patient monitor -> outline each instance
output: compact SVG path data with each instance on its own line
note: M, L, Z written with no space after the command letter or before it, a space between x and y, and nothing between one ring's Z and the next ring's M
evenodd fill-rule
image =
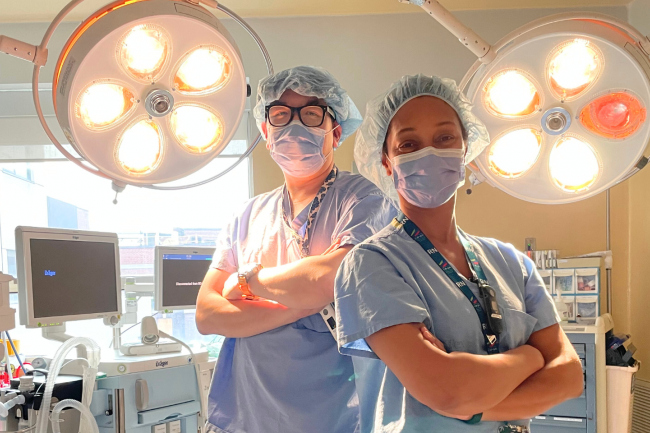
M155 310L161 311L196 309L196 301L201 284L211 264L215 248L179 247L155 247L155 281L154 298Z
M70 338L65 332L65 322L119 316L122 311L118 239L117 234L76 230L25 227L19 226L15 232L16 240L20 323L29 328L41 328L44 338L63 342Z

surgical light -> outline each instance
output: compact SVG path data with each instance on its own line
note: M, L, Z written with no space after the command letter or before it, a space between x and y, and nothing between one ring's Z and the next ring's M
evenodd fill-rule
M472 164L474 182L484 180L515 197L542 204L557 204L573 202L591 197L612 187L642 166L650 135L650 123L646 121L645 107L650 100L650 63L641 59L649 57L630 34L613 30L612 22L580 21L562 15L536 22L507 36L491 49L497 50L495 59L487 64L477 62L461 85L475 106L474 112L486 125L492 138L490 146ZM496 77L505 77L502 71L514 68L521 72L518 81L527 76L540 95L540 103L534 111L527 110L520 115L505 115L495 112L494 105L484 94ZM539 155L528 169L497 169L496 161L531 161L532 138L505 147L502 141L505 133L514 129L524 129L532 127L540 133ZM521 88L507 99L518 110L528 100ZM500 157L507 147L510 158ZM514 83L507 88L515 89Z
M273 71L269 56L259 37L240 17L214 0L116 0L99 9L79 25L67 41L54 68L52 94L57 120L70 144L83 159L77 159L59 143L46 122L41 107L38 91L33 90L37 114L48 136L61 153L85 170L112 180L117 192L129 184L158 189L174 189L195 186L218 178L247 157L262 137L258 135L235 164L210 179L188 186L171 186L159 185L183 178L205 166L225 149L239 127L250 91L237 45L226 29L206 7L212 7L229 16L252 36L264 56L269 74ZM38 47L0 35L0 51L34 62L33 89L38 89L41 68L47 61L47 46L53 33L69 12L85 0L72 0L52 22Z
M514 197L541 204L558 204L569 203L592 197L626 179L646 165L650 130L646 108L650 102L650 41L627 23L606 15L586 12L564 13L536 20L515 30L492 46L464 25L437 2L413 0L458 38L478 59L468 71L459 86L474 105L474 113L486 124L492 140L487 149L470 164L473 185L486 181Z

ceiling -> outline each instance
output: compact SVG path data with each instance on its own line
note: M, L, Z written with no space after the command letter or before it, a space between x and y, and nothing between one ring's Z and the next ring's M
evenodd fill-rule
M401 4L396 0L227 0L223 3L242 16L247 17L338 15L376 14L421 12L420 8L406 4ZM451 10L476 10L495 9L576 7L593 6L617 6L630 4L632 0L439 0L442 4ZM69 0L22 0L20 1L3 1L0 22L49 22ZM107 0L86 0L71 13L67 19L73 21L81 21L91 13L107 3Z

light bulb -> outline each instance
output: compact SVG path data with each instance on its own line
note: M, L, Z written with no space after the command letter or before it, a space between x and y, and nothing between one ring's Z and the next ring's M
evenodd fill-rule
M155 123L147 119L136 123L125 130L118 142L117 159L122 168L130 174L147 174L156 169L160 161L162 153L162 141L159 128Z
M540 95L535 85L525 75L518 71L514 70L507 70L496 75L490 79L484 89L485 95L485 102L488 109L494 114L506 117L511 117L524 116L533 113L537 108L540 102Z
M194 50L185 56L174 78L174 87L183 93L196 94L204 94L213 92L220 89L225 85L231 74L232 65L230 60L223 50L215 46L209 47L201 47Z
M577 192L585 190L592 186L596 181L601 171L601 167L595 152L593 148L585 141L573 136L566 136L559 139L553 148L550 155L549 162L549 167L551 176L556 185L565 191L570 192Z
M603 95L595 99L582 109L579 118L582 125L592 132L606 138L617 139L622 139L628 137L638 130L645 121L646 117L646 109L642 105L639 99L629 93L621 91L622 92L614 92Z
M548 62L547 71L551 87L557 95L564 99L570 98L576 96L581 93L598 78L603 65L602 55L596 46L584 39L576 39L570 42L562 44L554 49Z
M84 124L88 129L97 130L105 129L114 125L132 108L134 96L129 90L117 84L105 83L96 83L89 86L81 93L75 106L75 111L77 116Z
M532 167L538 159L541 149L541 132L534 129L526 128L512 131L507 133L495 141L490 148L488 154L488 163L491 170L497 175L501 177L511 179L519 177Z
M153 81L163 68L167 59L169 52L169 41L163 30L159 27L147 24L137 26L130 31L119 43L120 61L123 67L135 78L144 81Z
M214 113L202 107L191 105L183 105L174 109L171 115L170 122L171 129L178 142L185 148L191 152L196 153L205 153L210 151L216 147L221 141L224 132L223 123L219 117Z

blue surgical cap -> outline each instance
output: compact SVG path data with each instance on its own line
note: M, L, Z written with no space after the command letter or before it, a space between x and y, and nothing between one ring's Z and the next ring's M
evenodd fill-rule
M465 159L465 164L469 163L481 153L489 144L489 135L485 126L472 112L472 105L458 88L454 80L420 74L413 76L405 76L393 84L387 92L372 100L367 105L366 116L356 137L354 156L356 164L361 174L372 181L394 200L399 199L392 180L387 174L381 162L383 146L390 122L401 107L416 97L429 95L441 99L451 106L457 113L468 137L466 144L468 148Z
M254 115L258 128L262 131L261 126L265 121L265 107L271 103L277 101L286 90L291 90L301 95L323 99L329 107L333 109L336 115L336 120L341 126L342 132L340 143L355 132L361 124L362 116L354 103L336 79L328 72L321 68L310 66L300 66L288 69L269 76L261 80L258 86L257 104L254 109Z

